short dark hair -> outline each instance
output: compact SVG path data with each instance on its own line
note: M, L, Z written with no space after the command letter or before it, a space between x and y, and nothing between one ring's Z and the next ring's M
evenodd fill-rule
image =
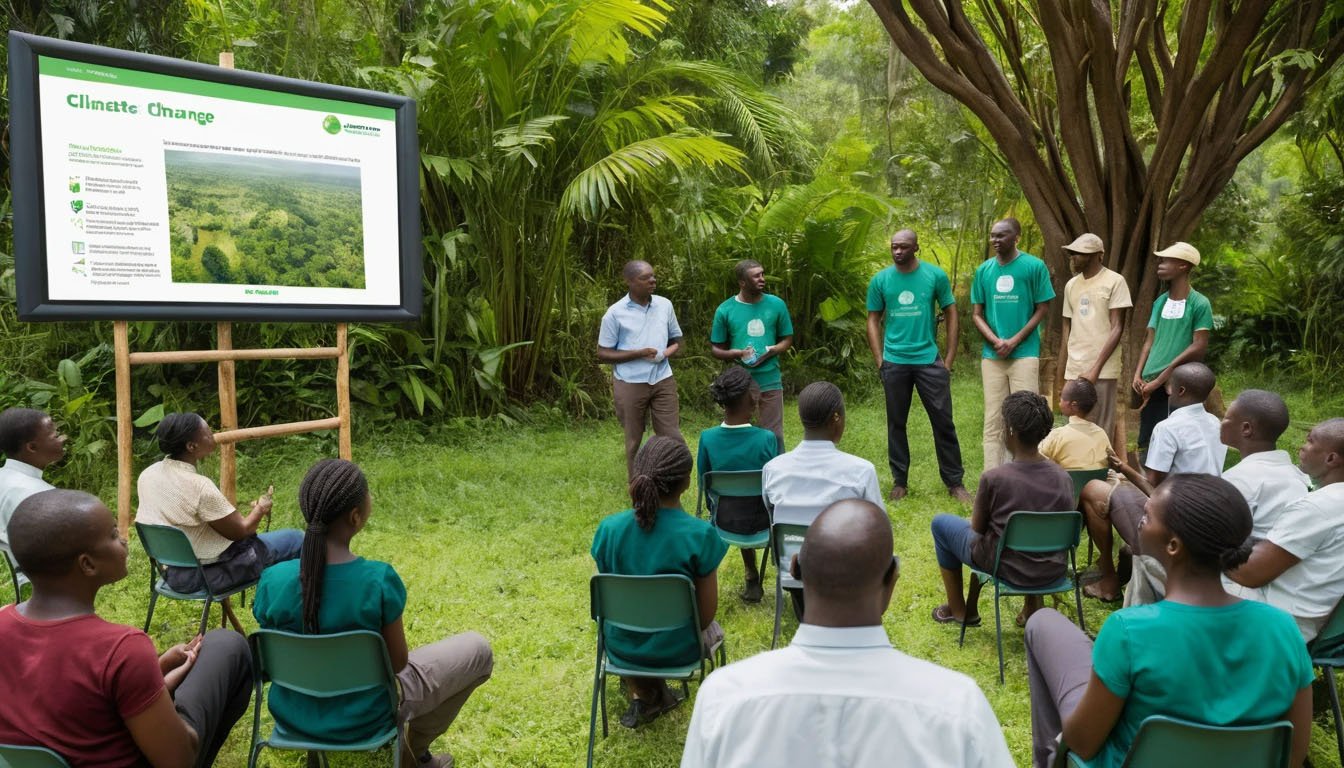
M33 494L25 499L16 507L7 529L12 554L20 569L29 576L57 576L67 573L77 557L91 547L89 531L85 516L72 513L103 504L97 497L81 491L62 489L53 489Z
M823 380L808 385L798 394L798 411L803 427L812 428L824 426L836 412L844 414L845 408L842 392L835 384Z
M762 267L761 263L755 260L749 259L745 259L736 263L734 267L734 273L736 280L740 283L747 279L747 273L753 269Z
M1063 394L1065 399L1076 404L1080 412L1084 415L1090 414L1097 402L1098 398L1096 387L1089 379L1079 378L1066 382Z
M1049 433L1053 425L1053 415L1045 398L1038 393L1027 390L1020 390L1007 396L1002 404L1002 415L1004 423L1012 429L1022 443L1026 445L1038 445Z
M187 444L195 435L204 419L199 414L191 412L176 412L165 415L156 429L156 436L160 450L170 457L182 454L186 449Z
M1251 552L1252 515L1243 494L1228 481L1216 476L1193 473L1178 473L1170 476L1155 490L1154 495L1165 490L1169 498L1165 513L1165 526L1185 544L1194 564L1203 571L1219 572L1232 569L1246 562Z
M48 414L40 410L28 408L14 407L0 412L0 452L12 457L22 452L24 445L38 438L40 429Z
M1209 396L1216 384L1215 375L1209 367L1201 362L1189 362L1176 367L1172 372L1171 379L1174 387L1183 387L1188 390L1191 396L1202 402Z
M1012 216L1003 218L1001 221L1009 226L1012 230L1015 237L1020 237L1022 230L1021 222L1016 218Z
M1247 389L1238 394L1234 401L1239 407L1240 415L1253 425L1257 439L1276 440L1288 429L1290 421L1287 405L1279 395L1270 391L1258 389Z

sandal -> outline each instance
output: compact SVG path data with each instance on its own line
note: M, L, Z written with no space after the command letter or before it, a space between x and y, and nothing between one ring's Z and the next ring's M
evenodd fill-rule
M951 614L947 604L942 604L933 609L932 618L935 622L946 624L950 623L959 624L964 623ZM964 622L967 627L977 627L981 625L981 618L977 616Z
M1112 603L1120 601L1122 596L1119 592L1109 595L1103 594L1097 587L1097 583L1094 582L1083 586L1083 594L1087 597L1099 600L1100 602Z
M665 713L674 709L684 701L684 697L679 695L665 687L662 700L657 704L650 704L640 699L633 699L628 709L621 717L619 721L622 726L633 729L653 721Z

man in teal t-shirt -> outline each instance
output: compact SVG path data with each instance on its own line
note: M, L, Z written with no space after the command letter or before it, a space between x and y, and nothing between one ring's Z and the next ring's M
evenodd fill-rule
M950 391L950 373L956 356L959 320L949 278L937 265L921 262L916 256L918 249L917 234L906 228L893 234L890 245L893 263L876 274L869 283L867 294L867 337L886 396L888 455L894 483L889 497L897 502L907 494L910 454L906 428L913 390L917 390L931 423L941 478L953 497L966 502L971 500L963 485L963 466L953 418ZM940 309L947 324L947 356L938 357L935 309Z
M1010 217L997 222L991 229L990 245L996 255L976 268L971 289L974 323L984 339L981 365L984 396L984 470L1002 465L1009 458L1003 443L1002 403L1009 393L1022 390L1039 392L1040 325L1055 294L1047 267L1038 257L1017 250L1016 245L1021 232L1020 222Z
M1135 393L1144 403L1140 415L1140 429L1137 443L1140 451L1146 451L1155 425L1168 418L1169 406L1165 385L1176 367L1185 363L1203 361L1206 352L1213 323L1211 305L1208 299L1191 287L1190 274L1200 261L1199 251L1189 243L1177 242L1167 248L1156 252L1157 260L1156 269L1159 280L1168 282L1168 291L1160 295L1154 304L1143 345L1137 361L1132 387Z
M726 300L717 308L713 319L710 339L713 355L719 360L736 361L748 369L761 391L759 410L759 424L775 433L780 450L784 447L782 378L777 356L791 348L793 328L786 304L779 297L765 293L764 269L757 261L743 260L734 267L740 290L738 294Z

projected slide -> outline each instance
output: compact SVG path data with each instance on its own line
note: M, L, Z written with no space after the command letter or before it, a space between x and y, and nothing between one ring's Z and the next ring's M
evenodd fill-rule
M401 301L395 113L389 108L38 56L38 75L48 298L52 301L258 303L364 306L397 304Z

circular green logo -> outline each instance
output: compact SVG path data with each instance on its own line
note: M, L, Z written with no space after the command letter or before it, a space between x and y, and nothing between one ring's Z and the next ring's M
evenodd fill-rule
M327 115L323 122L323 128L329 133L334 135L339 133L341 130L341 121L334 115Z

